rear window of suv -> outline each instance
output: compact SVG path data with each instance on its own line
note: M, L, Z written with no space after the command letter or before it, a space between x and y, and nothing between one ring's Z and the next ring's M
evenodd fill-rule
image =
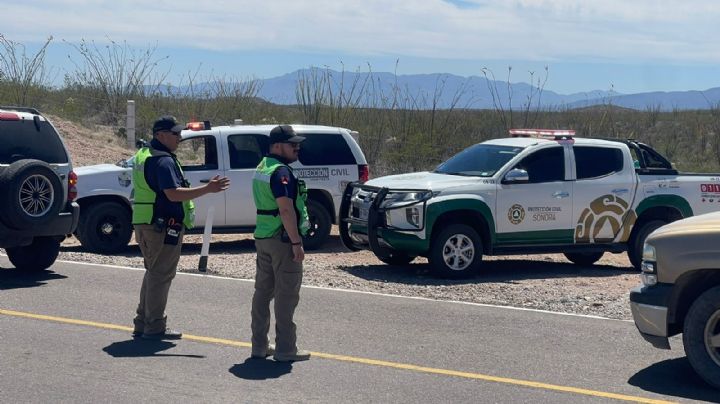
M63 164L68 163L68 156L57 132L47 121L19 120L21 121L0 121L0 164L10 164L21 159L37 159L48 163Z
M320 165L351 165L356 164L354 156L344 137L340 134L321 134L303 133L299 135L307 138L301 145L299 156L300 163L307 166Z

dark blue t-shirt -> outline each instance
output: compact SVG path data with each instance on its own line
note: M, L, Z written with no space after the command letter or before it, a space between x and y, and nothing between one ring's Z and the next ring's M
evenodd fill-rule
M297 196L297 181L292 174L291 170L288 167L282 166L276 169L270 179L270 184L273 195L275 198L284 197L288 197L294 201ZM268 156L274 158L281 162L286 163L282 157L275 155Z
M145 179L152 190L156 193L155 212L155 217L161 217L166 219L173 218L178 222L182 222L184 215L182 202L173 202L169 200L163 191L167 189L174 189L183 187L183 179L182 174L175 161L174 157L166 156L152 156L146 159L144 172ZM154 138L151 142L151 148L170 153L168 149Z

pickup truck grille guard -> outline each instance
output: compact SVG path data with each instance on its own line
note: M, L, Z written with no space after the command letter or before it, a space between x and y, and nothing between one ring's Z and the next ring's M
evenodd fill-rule
M341 240L346 247L352 251L358 251L367 248L356 242L350 237L349 228L351 224L358 224L365 225L365 221L351 217L351 199L354 191L357 187L362 190L371 192L374 196L369 207L367 223L368 242L371 250L376 254L383 256L389 256L391 252L388 248L380 245L376 229L383 224L380 221L380 214L385 212L380 205L387 195L389 188L382 188L364 185L358 182L351 182L346 188L343 194L340 207L340 217L341 219L339 229Z
M339 230L341 239L344 245L349 249L353 251L357 251L369 248L377 257L391 257L394 251L386 245L381 244L378 235L378 228L393 228L386 225L384 215L387 210L382 205L390 191L387 187L376 187L362 184L358 182L351 182L346 188L343 194L340 207L340 219ZM372 200L368 208L368 213L367 222L359 218L355 218L352 214L352 204L351 199L356 189L369 193L368 197ZM351 237L349 229L352 224L367 226L367 231L368 245L358 242ZM393 189L393 192L419 192L428 190L410 189ZM396 204L394 208L399 208Z

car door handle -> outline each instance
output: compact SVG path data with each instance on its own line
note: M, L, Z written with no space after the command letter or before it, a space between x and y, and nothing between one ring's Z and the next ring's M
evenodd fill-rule
M559 191L552 194L553 197L559 199L568 197L571 195L567 192L561 191Z
M619 194L623 194L629 192L629 189L625 188L623 189L614 189L613 188L612 193Z
M208 183L212 180L208 179L202 179L198 182L204 183Z

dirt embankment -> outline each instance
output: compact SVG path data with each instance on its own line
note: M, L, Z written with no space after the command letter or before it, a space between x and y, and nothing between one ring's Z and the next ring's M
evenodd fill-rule
M127 148L121 139L115 136L111 128L97 125L91 128L80 125L54 116L47 117L60 133L70 153L73 164L75 167L99 164L104 163L115 163L120 160L131 156L134 152L134 150Z

